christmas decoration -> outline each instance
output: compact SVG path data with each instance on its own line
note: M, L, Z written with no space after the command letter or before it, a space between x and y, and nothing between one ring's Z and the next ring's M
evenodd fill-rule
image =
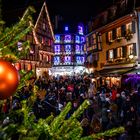
M19 81L19 76L18 72L14 66L9 62L2 60L0 60L0 99L6 99L11 96L13 95L17 88Z

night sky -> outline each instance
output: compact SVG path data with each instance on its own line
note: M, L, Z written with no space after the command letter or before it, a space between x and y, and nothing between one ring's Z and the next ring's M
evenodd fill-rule
M109 6L109 4L113 3L112 0L47 0L48 9L51 16L51 17L55 14L59 14L63 16L66 21L85 21L89 20L92 16L94 16L99 12Z
M113 2L113 0L46 0L47 5L49 13L50 16L52 20L54 19L54 15L61 15L63 17L64 21L67 21L72 23L82 21L80 22L85 22L89 20L99 12L109 6L109 4L112 4ZM7 9L11 9L12 5L15 8L21 7L23 6L30 5L30 3L33 3L38 2L43 0L3 0L7 8Z

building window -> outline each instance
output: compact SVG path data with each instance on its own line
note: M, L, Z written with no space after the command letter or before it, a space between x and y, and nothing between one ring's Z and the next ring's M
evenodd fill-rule
M75 51L76 49L76 54L80 53L80 45L76 45Z
M59 65L60 61L60 57L59 56L55 56L54 59L54 65Z
M67 53L71 53L71 45L65 45L65 52Z
M117 38L121 37L121 27L118 27L116 30L116 32Z
M46 28L46 24L44 22L43 24L43 30L47 29Z
M81 43L85 43L85 37L83 35L81 38Z
M114 32L110 31L108 33L108 41L111 42L113 41L113 33Z
M71 56L65 56L64 61L65 64L70 64L71 62Z
M45 45L46 43L46 37L42 37L42 44Z
M60 43L60 35L55 35L55 43Z
M55 45L54 48L55 54L60 54L60 45Z
M85 58L82 56L77 56L76 59L77 64L83 64L85 62Z
M75 42L79 44L80 42L80 36L76 36L75 38Z
M127 33L132 32L132 22L131 22L127 24L126 25L126 34L129 34Z
M64 40L65 43L71 43L71 35L65 35Z
M113 60L114 57L113 50L109 50L109 60Z
M129 56L133 54L134 52L133 48L133 44L131 44L127 46L127 56Z
M29 71L32 70L32 64L28 64L27 67L28 72Z
M96 33L92 34L92 47L93 49L97 49L97 45L96 34L94 34Z
M123 56L123 52L122 47L118 47L120 48L117 48L117 58L122 58Z

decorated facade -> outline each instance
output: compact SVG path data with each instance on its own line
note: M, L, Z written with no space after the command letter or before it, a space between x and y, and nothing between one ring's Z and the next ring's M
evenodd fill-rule
M27 71L34 70L36 71L37 76L39 76L46 72L48 73L50 68L52 67L53 52L53 48L54 36L52 27L48 11L46 3L47 2L40 1L33 3L29 3L30 6L33 6L36 12L35 13L33 16L34 23L33 24L34 27L32 31L26 35L23 39L18 42L17 45L19 52L22 51L22 47L21 47L24 40L28 40L30 43L30 49L27 55L25 56L15 64L15 66L18 70L22 70L22 69ZM20 14L24 12L24 8L20 8L20 6L18 10L17 8L18 13L15 13L15 12L11 14L13 16L9 17L4 17L4 20L8 22L6 23L10 23L13 24L13 19L20 17ZM7 9L7 15L9 14L10 16L10 14ZM12 17L15 16L17 17Z
M53 64L53 68L52 70L55 75L59 74L60 75L64 75L66 74L71 75L75 73L79 73L84 71L85 56L84 51L85 40L84 31L83 25L78 25L77 30L78 31L74 34L69 32L69 29L66 25L65 29L65 33L63 34L55 34L54 52L55 56L54 54Z

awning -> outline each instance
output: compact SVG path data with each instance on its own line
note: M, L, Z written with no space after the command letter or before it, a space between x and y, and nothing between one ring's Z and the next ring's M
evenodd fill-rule
M127 73L128 72L132 71L134 68L122 68L118 69L104 69L99 71L99 74L102 76L119 76Z

